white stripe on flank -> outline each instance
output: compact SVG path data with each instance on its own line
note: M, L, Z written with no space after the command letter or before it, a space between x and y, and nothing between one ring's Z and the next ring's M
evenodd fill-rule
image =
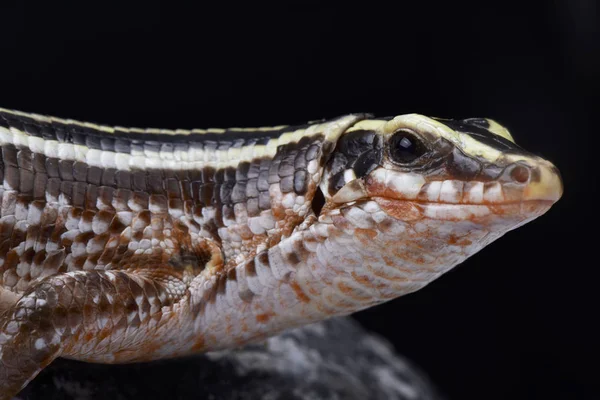
M218 168L237 166L240 162L251 161L256 158L265 157L271 158L276 154L278 146L298 141L305 136L327 131L330 124L320 124L308 128L284 133L279 137L270 139L266 145L251 145L240 148L231 148L224 150L215 150L205 151L200 144L194 146L193 142L185 152L179 148L172 151L166 151L164 146L157 152L150 146L132 145L131 154L121 153L91 149L85 146L59 142L55 140L47 140L29 135L15 128L7 129L0 126L0 145L11 144L20 147L28 147L32 152L44 154L46 157L67 160L84 162L91 166L106 168L115 168L121 170L163 168L178 170L198 169L207 166Z
M175 145L171 151L156 151L153 146L131 144L131 154L120 153L91 149L86 146L64 143L32 136L13 127L9 130L0 126L0 145L9 144L26 147L34 149L48 157L66 160L85 162L89 165L104 168L116 168L122 170L160 168L166 168L176 170L191 170L209 166L215 168L234 167L243 162L248 162L261 157L273 158L279 146L298 141L302 138L322 133L327 141L335 143L341 134L363 117L356 115L348 115L332 121L308 126L307 128L283 133L278 137L272 138L264 145L249 145L238 148L219 149L206 151L199 145L192 143L185 151ZM54 118L16 112L12 114L25 116L43 121L54 120L64 123L75 123L108 132L113 133L115 129L86 124L70 120L61 120ZM160 133L175 134L180 131L168 131L156 129L136 130L137 128L123 129L128 131L146 133ZM204 133L213 131L209 129L205 131L197 130L180 132ZM233 128L239 131L253 131L255 128ZM267 130L280 129L281 127L263 128Z

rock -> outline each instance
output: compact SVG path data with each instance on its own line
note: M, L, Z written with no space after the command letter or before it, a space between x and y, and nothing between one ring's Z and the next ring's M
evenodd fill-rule
M61 399L84 400L107 399L114 400L137 399L262 399L274 400L317 399L346 399L427 400L440 398L426 377L406 360L395 354L388 343L361 328L357 323L348 318L339 318L296 329L272 338L261 344L247 346L238 350L215 352L186 358L139 364L119 365L90 364L60 359L47 368L18 395L19 399Z

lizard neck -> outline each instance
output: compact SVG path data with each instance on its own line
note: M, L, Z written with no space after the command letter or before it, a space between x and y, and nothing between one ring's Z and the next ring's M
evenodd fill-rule
M204 275L197 284L203 288L192 301L195 324L194 334L200 338L203 351L239 345L264 338L280 331L338 315L346 315L420 289L505 232L505 225L494 226L492 217L478 221L445 221L430 219L403 221L386 215L373 200L360 205L332 210L313 223L299 228L292 235L275 246L258 254L251 260L232 269L226 274L208 276Z

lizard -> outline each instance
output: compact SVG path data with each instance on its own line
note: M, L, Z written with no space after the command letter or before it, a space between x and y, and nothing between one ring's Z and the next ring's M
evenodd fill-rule
M352 114L302 125L248 128L176 130L114 127L4 109L0 111L0 399L10 399L57 357L100 363L142 362L235 347L267 338L284 330L339 315L347 315L418 290L508 232L544 214L562 195L564 185L554 164L519 147L505 127L488 118L443 119L413 113L379 119L369 114Z

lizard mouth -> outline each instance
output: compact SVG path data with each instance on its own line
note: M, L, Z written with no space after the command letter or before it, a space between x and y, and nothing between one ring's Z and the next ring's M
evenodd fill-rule
M500 179L491 181L463 181L458 179L430 180L419 174L382 169L377 170L364 180L358 179L349 182L332 197L333 202L339 204L347 204L353 201L370 199L375 201L390 214L404 220L422 217L441 219L469 219L493 215L511 216L520 215L540 215L549 209L551 205L561 198L563 190L562 180L556 168L549 163L540 163L536 169L535 180L529 173L525 174L518 165L508 174L503 174Z
M535 200L513 201L501 203L490 203L486 204L478 203L463 203L457 204L453 203L424 201L378 197L373 197L372 200L376 202L385 213L397 219L407 221L422 219L430 219L454 221L470 220L472 221L494 217L504 217L509 218L516 217L520 219L540 216L549 210L554 202L550 200Z

